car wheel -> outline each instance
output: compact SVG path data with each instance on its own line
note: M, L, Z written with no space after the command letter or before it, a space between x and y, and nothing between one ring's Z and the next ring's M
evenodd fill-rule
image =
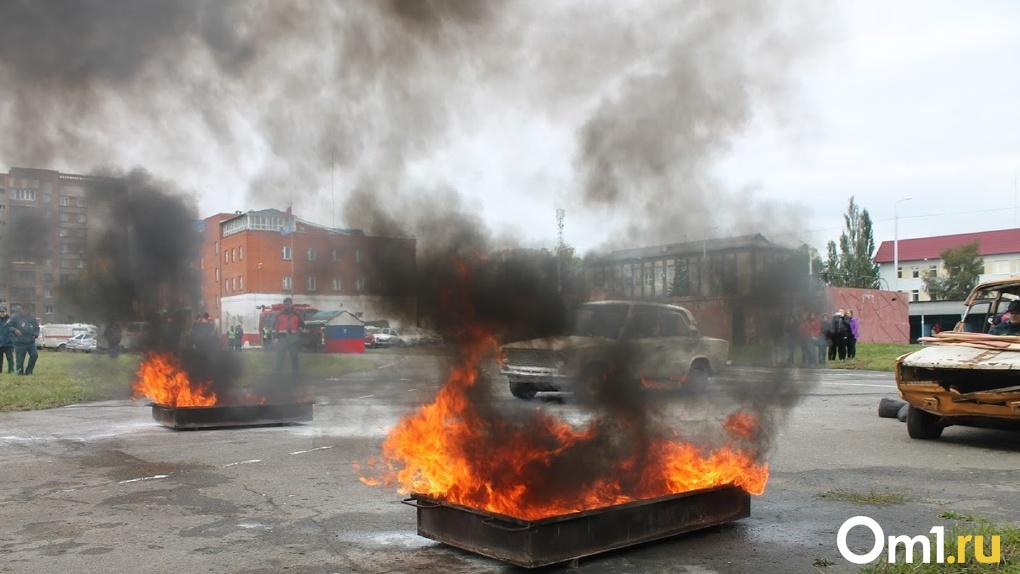
M878 407L878 416L882 418L896 418L901 407L906 404L906 402L895 398L883 397L880 401Z
M701 359L693 363L688 371L686 379L681 389L690 394L699 394L704 392L708 386L709 374L709 369L707 363Z
M913 439L930 440L938 439L942 434L944 427L941 423L940 417L910 405L908 409L906 422L909 437Z
M904 403L900 408L898 412L896 417L899 422L906 422L910 404Z
M511 394L515 397L520 399L527 400L534 398L537 393L537 390L534 385L525 383L510 383L509 386Z

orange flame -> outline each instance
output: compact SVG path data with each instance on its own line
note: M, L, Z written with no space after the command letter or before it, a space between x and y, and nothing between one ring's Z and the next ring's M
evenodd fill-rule
M754 495L763 494L769 475L767 463L758 463L754 452L730 444L706 450L673 438L654 438L615 461L601 462L593 476L576 476L575 465L584 464L589 471L592 462L583 456L599 438L599 430L592 425L576 429L547 412L536 410L526 425L514 426L510 420L481 416L467 394L479 376L478 364L482 354L495 351L495 341L490 338L466 350L462 366L455 369L432 403L401 419L382 445L386 469L381 477L361 477L363 483L395 485L401 493L413 492L453 503L528 520L533 520L716 486L735 485ZM726 420L730 426L738 419L750 428L753 417L740 412Z
M147 397L159 405L179 407L184 406L214 406L217 402L216 393L212 391L208 382L193 384L172 354L160 353L148 353L136 371L133 386L133 398L137 399Z
M752 415L742 412L738 412L732 414L724 420L723 427L731 433L736 438L742 438L750 440L756 439L759 435L761 431L760 421Z

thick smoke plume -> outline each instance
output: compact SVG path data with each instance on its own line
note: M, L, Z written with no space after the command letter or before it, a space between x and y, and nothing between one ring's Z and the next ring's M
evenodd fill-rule
M472 325L481 325L500 337L521 338L560 332L568 326L567 310L586 294L566 288L555 256L519 249L554 225L537 211L558 203L605 245L651 245L706 237L785 231L796 225L797 206L779 205L724 186L712 170L756 121L784 121L795 66L816 46L808 31L819 27L818 17L806 3L757 1L509 2L454 0L347 2L207 0L84 0L76 3L17 0L0 3L0 82L13 88L0 93L0 116L7 136L0 141L0 157L6 164L86 172L96 165L140 166L187 189L212 191L235 202L208 211L293 204L296 213L330 213L321 223L363 228L370 233L417 237L419 249L419 298L424 311L440 311L455 296L457 312L437 313L445 332L461 340ZM543 172L522 174L518 189L455 189L441 163L473 141L485 142L484 156L514 172L524 152L509 139L476 137L482 126L501 135L522 118L568 135L550 159L574 174L561 184L530 184L554 179ZM144 306L145 285L163 272L138 259L141 252L172 260L164 269L185 284L190 272L177 264L190 258L192 246L167 230L158 244L139 239L128 251L112 240L103 250L111 271L101 288L81 296L102 313L117 313L119 305ZM525 208L517 223L502 228L488 224L477 199L480 195ZM643 393L635 389L635 401L623 395L611 416L646 429ZM116 222L140 233L149 222L146 210L111 201ZM195 218L195 212L162 205L174 214ZM152 189L137 201L164 201Z

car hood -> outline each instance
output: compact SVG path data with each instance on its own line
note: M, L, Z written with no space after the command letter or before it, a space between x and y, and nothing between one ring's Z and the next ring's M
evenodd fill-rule
M899 358L900 365L907 367L945 369L1009 370L1020 370L1020 349L1010 347L1008 343L1001 343L990 340L985 342L948 343L929 346Z
M569 349L575 349L593 346L603 346L614 341L608 338L602 337L574 336L561 336L557 337L551 337L534 339L509 343L502 346L502 348L507 349L544 350L553 351L563 351Z

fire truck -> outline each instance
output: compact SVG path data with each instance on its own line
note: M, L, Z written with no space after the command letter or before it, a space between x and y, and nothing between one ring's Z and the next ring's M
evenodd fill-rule
M264 328L268 326L270 332L274 332L277 317L284 307L282 303L263 306L259 318L259 337L264 332ZM319 351L323 348L322 328L305 326L300 333L306 351ZM294 304L292 309L299 314L303 321L307 323L319 310L307 304ZM263 346L268 342L263 341Z

